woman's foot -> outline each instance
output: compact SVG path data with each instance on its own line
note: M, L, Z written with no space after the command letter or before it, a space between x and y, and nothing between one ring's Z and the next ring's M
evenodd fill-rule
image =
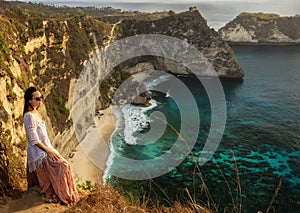
M58 203L59 201L59 200L56 194L47 194L45 197L45 202L50 203Z

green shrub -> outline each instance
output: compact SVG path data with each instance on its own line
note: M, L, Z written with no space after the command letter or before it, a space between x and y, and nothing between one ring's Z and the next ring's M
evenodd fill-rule
M92 192L96 192L97 188L96 184L92 184L92 182L88 180L86 182L81 184L77 184L78 187L85 191Z
M114 30L116 31L114 32L118 34L123 32L123 28L121 26L117 25L116 25Z
M40 28L42 28L43 25L41 21L37 20L29 20L29 25L30 25L33 32L34 33L36 33L36 30Z
M169 10L168 15L175 15L176 14L175 11L171 10Z
M0 32L0 45L1 49L5 54L9 54L10 53L9 44L7 43L3 32Z
M8 92L8 96L15 98L16 96L16 95L13 91L13 87L9 81L7 79L6 84L6 88Z

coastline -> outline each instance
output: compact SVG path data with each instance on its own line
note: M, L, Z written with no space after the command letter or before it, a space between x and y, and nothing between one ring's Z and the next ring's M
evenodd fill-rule
M227 44L231 46L231 45L242 46L299 46L300 44L299 42L237 42L226 40L228 41L224 40L228 43Z
M111 104L108 108L99 111L99 116L95 119L96 123L96 127L88 131L88 135L81 143L77 145L72 155L67 158L69 162L71 167L74 180L76 184L83 183L87 181L91 181L93 183L103 183L102 179L104 174L105 169L109 154L109 145L111 136L115 130L117 118L112 112L112 108ZM100 143L93 143L93 147L88 144L92 140ZM98 141L103 141L104 143Z

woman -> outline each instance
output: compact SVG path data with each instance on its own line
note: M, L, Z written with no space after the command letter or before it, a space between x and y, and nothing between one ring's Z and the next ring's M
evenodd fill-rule
M25 91L24 100L25 98L24 109L24 125L26 133L26 137L28 142L27 158L28 174L28 180L29 186L32 185L34 179L36 179L41 191L45 196L45 201L47 202L56 203L60 201L64 204L75 205L79 200L79 195L74 184L71 173L70 166L66 160L59 154L57 150L53 148L47 134L45 122L40 114L37 110L41 105L43 100L43 97L39 91L34 87L30 87Z

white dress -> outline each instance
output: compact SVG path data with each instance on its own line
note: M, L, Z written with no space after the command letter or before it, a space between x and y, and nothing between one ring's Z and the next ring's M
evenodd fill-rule
M47 133L45 122L41 121L37 116L32 113L28 112L27 111L24 115L24 125L26 133L26 137L28 142L27 159L27 161L29 172L31 172L35 171L37 166L41 165L42 161L47 155L47 153L42 149L35 145L35 144L42 143L46 146L56 151L51 144Z

